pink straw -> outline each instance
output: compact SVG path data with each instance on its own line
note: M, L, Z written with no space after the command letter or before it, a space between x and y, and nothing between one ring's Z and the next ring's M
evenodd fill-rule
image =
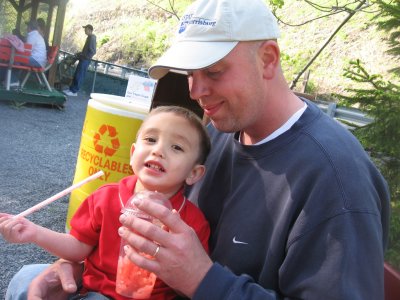
M12 218L23 217L24 217L40 209L54 201L64 196L83 185L105 174L102 170L98 172L77 183L62 191L47 199L16 215Z

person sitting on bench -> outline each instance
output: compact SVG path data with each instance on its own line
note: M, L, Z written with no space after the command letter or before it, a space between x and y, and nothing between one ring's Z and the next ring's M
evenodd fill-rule
M26 43L31 44L32 48L31 56L29 56L29 61L27 65L35 67L44 67L47 62L47 54L45 42L38 30L39 26L36 20L32 20L27 23L27 34ZM11 72L11 82L10 87L17 87L20 85L19 78L19 73L15 72ZM0 68L0 79L1 81L5 80L6 74L6 68Z

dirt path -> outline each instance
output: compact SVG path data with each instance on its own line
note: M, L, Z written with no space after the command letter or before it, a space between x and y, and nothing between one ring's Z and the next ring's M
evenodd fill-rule
M89 95L77 96L67 100L63 111L48 106L32 105L17 107L8 102L0 102L0 118L1 122L0 141L0 211L16 214L70 186L74 178L77 156L79 148L83 122L85 117ZM33 245L15 245L7 244L0 236L0 299L4 299L6 288L11 278L24 264L52 262L55 258ZM65 196L41 210L32 214L29 219L41 225L61 232L65 231L65 221L69 198Z

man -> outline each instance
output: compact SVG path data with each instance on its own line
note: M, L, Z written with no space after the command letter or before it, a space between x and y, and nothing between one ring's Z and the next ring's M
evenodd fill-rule
M41 35L43 38L45 42L46 47L46 51L50 50L49 49L49 45L48 38L46 36L46 26L45 22L43 18L38 18L37 20L38 26L38 30Z
M280 36L276 21L261 0L200 0L191 5L182 18L175 43L148 72L154 78L160 78L170 71L187 72L191 98L196 99L210 120L209 130L212 140L212 151L207 162L207 171L203 181L190 191L190 197L195 197L211 225L210 256L205 253L194 233L179 217L177 213L147 201L135 202L138 208L162 221L169 230L162 230L145 221L130 217L119 219L124 226L118 232L131 246L124 249L128 256L137 265L152 271L170 286L189 298L198 299L383 299L383 256L388 234L389 197L387 185L358 142L347 130L319 110L315 104L297 97L288 87L280 66L280 52L276 39ZM58 261L36 278L31 286L30 296L53 296L51 289L52 285L60 289L62 282L65 292L77 289L71 273L77 276L81 271L80 266L63 261ZM148 259L138 253L154 254L159 249L154 259Z
M63 91L63 93L69 96L77 96L77 92L78 92L83 82L92 57L96 54L96 37L93 33L93 26L89 24L83 27L87 36L82 52L77 53L76 56L79 61L74 74L73 78L72 83L69 88Z
M26 43L31 44L32 46L31 54L29 57L29 62L25 65L36 67L44 67L47 62L47 55L45 42L43 38L39 32L39 26L36 20L32 20L27 23L27 32ZM19 78L19 72L12 71L11 76L11 80L10 87L17 87L20 85ZM6 70L1 68L0 77L1 80L5 78Z

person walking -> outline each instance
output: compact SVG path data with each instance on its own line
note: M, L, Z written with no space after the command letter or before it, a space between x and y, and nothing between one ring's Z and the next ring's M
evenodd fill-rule
M80 52L75 55L79 61L74 74L71 86L62 92L68 96L77 96L77 93L80 89L84 80L87 71L92 58L96 53L96 37L93 33L94 27L90 24L83 26L83 27L87 36L84 46L81 52Z

